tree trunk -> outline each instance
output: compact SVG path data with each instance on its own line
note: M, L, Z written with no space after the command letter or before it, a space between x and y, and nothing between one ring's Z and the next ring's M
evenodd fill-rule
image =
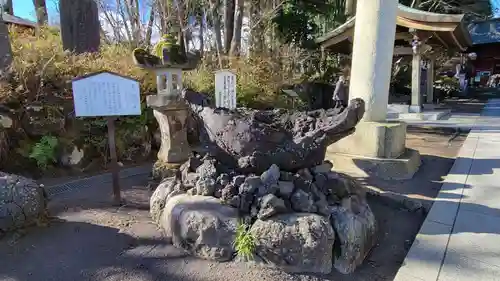
M177 2L177 17L180 29L180 31L178 34L178 42L181 48L181 51L186 52L188 47L186 36L185 31L186 33L186 26L185 22L186 16L185 18L184 3Z
M250 28L251 26L250 35L250 54L253 56L262 54L263 50L264 42L264 33L263 12L262 13L263 8L261 4L261 0L253 0L250 7Z
M234 25L233 36L232 38L230 52L229 51L230 56L239 56L241 52L241 42L242 24L243 18L244 4L244 0L236 0L235 14L234 19Z
M73 0L59 0L61 30L61 35L64 49L72 51L78 54L88 52L96 52L99 50L100 42L100 26L97 3L93 0L81 0L77 1Z
M0 16L0 53L4 55L0 58L0 78L4 77L2 72L7 70L10 66L12 62L12 51L10 43L9 35L7 26Z
M215 42L218 60L219 60L219 67L223 68L221 54L223 52L222 45L221 24L219 14L220 0L211 0L210 3L211 8L210 6L211 15L213 23L213 27L215 38Z
M128 19L130 23L131 32L132 38L131 36L130 41L132 41L132 45L135 47L139 46L141 39L141 26L138 0L127 0L129 1L125 1L125 6L127 14L128 17L124 17L124 23L126 23L127 19Z
M34 5L36 13L37 18L37 22L38 26L42 26L47 24L48 22L48 15L46 5L46 1L44 0L33 0Z
M223 13L224 21L224 49L226 54L228 54L230 50L230 48L234 33L235 15L235 5L237 0L224 0L224 15Z
M4 1L3 12L4 12L10 15L11 15L15 14L13 12L13 1L11 0L6 0Z
M150 15L148 23L146 32L145 43L147 46L151 45L152 30L154 22L155 16L155 11L157 7L156 2L157 1L153 1L153 2L151 5Z
M201 16L200 25L199 35L200 47L200 53L203 58L204 52L204 22L206 17L205 12L206 11L203 11L203 15Z

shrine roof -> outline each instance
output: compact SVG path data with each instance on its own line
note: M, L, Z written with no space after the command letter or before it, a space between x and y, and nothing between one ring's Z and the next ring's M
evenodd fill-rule
M32 21L30 21L20 17L14 16L4 12L3 14L2 12L2 19L5 23L15 25L27 27L31 28L35 28L36 27L36 23Z
M397 40L411 41L411 36L404 36L409 34L409 29L415 29L420 33L424 33L429 45L439 45L451 49L457 49L464 52L472 43L468 30L464 23L464 14L442 14L423 11L411 8L398 3L397 20L397 29L396 34L401 36L396 36ZM316 39L316 42L324 48L341 53L350 53L352 49L352 42L354 33L355 17L352 17L345 23L335 29Z
M472 39L473 45L478 45L496 43L500 43L500 19L492 19L483 21L479 21L469 24L468 28Z

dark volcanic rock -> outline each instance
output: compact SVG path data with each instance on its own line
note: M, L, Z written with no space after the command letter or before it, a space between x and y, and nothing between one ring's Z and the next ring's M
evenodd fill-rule
M216 183L222 186L225 186L230 183L231 178L230 178L229 174L223 173L217 177Z
M215 159L205 159L201 165L197 167L196 172L199 176L199 178L203 179L206 178L212 178L216 179L217 176L216 161Z
M238 194L238 189L232 184L228 184L222 189L221 194L221 199L224 201L228 201L235 196L239 195Z
M280 171L279 167L274 164L270 166L270 168L262 173L261 177L260 177L263 184L267 186L275 185L277 184L280 177Z
M375 240L377 228L376 220L369 206L365 200L355 200L355 207L353 203L346 204L349 206L334 206L330 209L331 215L331 222L337 235L338 242L338 246L335 250L334 267L340 272L344 274L352 273L363 261L375 244Z
M244 175L238 175L233 178L232 184L237 188L238 188L242 185L246 178Z
M239 193L242 194L252 194L256 192L262 186L262 182L260 177L256 176L249 176L244 180L243 184L240 185L239 189Z
M280 180L283 181L293 181L294 178L294 174L290 172L282 171L280 173Z
M169 178L164 178L162 182L158 186L155 190L150 199L150 214L154 222L158 223L162 212L164 207L167 200L173 196L184 193L186 193L181 189L181 185L174 176Z
M315 206L315 202L312 195L306 192L301 189L297 189L293 194L291 198L292 208L296 211L298 212L313 213L317 211L317 207Z
M188 172L190 173L183 174L182 179L184 186L188 187L190 188L195 186L199 178L199 176L197 173L193 172Z
M190 91L184 91L183 96L190 105L193 117L198 124L200 141L209 152L226 166L235 167L247 173L252 172L260 174L266 170L273 164L286 171L295 171L302 168L312 167L323 163L326 147L352 133L356 125L364 115L364 102L360 99L351 100L349 107L307 112L294 112L283 110L262 111L243 108L239 108L235 110L217 109L209 105L209 102L205 95Z
M215 191L216 185L216 181L212 178L200 178L196 184L196 193L197 195L208 196L213 196Z
M279 181L278 184L279 191L278 191L280 196L283 198L288 199L290 198L293 192L295 187L292 181Z
M261 199L260 206L260 210L257 216L258 218L259 219L264 220L274 215L286 212L288 210L287 209L283 200L279 198L272 194L268 194Z
M275 216L266 220L257 220L251 228L250 232L256 240L256 252L257 256L261 257L266 264L289 272L301 272L330 273L332 266L332 262L333 248L335 236L334 230L326 218L313 214L306 214L294 213Z
M327 173L331 171L333 167L332 163L327 161L327 162L324 163L320 165L316 166L311 169L314 174L320 174Z

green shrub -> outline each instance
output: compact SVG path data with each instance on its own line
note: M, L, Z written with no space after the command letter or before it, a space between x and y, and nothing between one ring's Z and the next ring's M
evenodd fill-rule
M30 153L29 158L34 159L40 169L45 170L49 164L55 163L56 159L56 149L58 145L58 139L53 136L43 136L32 148Z

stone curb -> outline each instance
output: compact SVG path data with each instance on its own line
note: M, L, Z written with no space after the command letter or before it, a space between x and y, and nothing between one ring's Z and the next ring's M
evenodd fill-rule
M98 175L79 179L71 180L67 182L60 184L53 185L44 187L45 190L49 199L65 193L90 187L96 184L108 183L112 182L111 173L105 173ZM127 179L127 180L131 179L139 181L143 181L144 177L148 176L151 172L152 168L151 164L141 166L124 169L120 171L120 179L124 180Z
M395 281L437 281L439 276L456 219L468 176L473 162L475 151L479 141L480 127L475 124L463 144L452 167L447 175L441 188L407 255L394 280ZM483 112L487 110L486 106Z

